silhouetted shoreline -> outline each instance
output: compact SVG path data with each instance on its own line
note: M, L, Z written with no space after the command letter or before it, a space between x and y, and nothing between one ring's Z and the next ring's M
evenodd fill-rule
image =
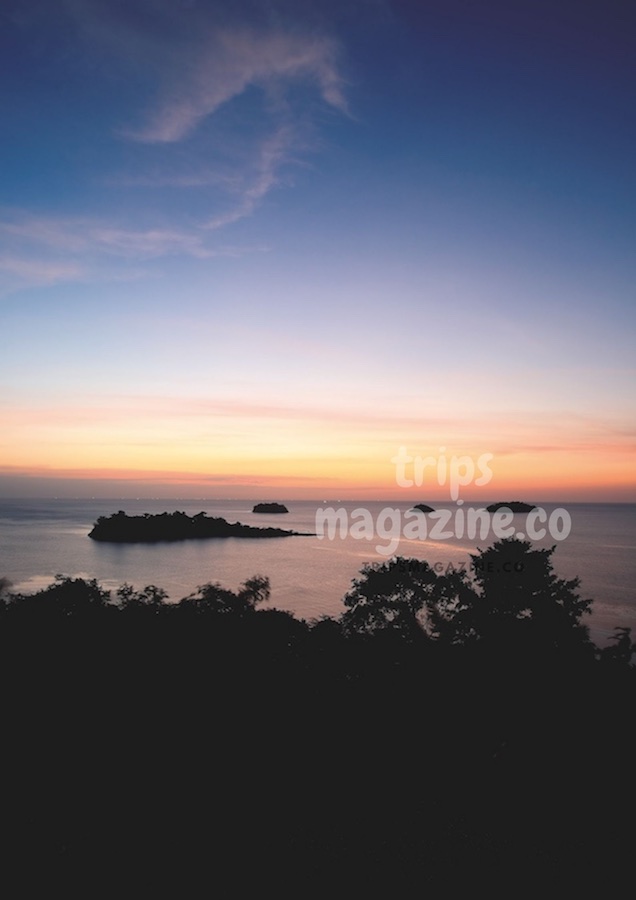
M128 516L122 510L108 517L99 517L88 536L92 539L98 541L122 543L148 543L197 539L237 537L244 538L272 538L292 536L312 536L298 532L271 527L264 528L236 523L230 523L220 517L209 517L203 512L193 516L189 516L183 512L165 513L152 515Z

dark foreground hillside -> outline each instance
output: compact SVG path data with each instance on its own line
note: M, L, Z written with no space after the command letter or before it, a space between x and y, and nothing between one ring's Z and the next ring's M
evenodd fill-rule
M32 597L11 597L0 610L0 662L3 690L2 874L25 891L60 888L90 896L104 888L128 895L165 888L181 895L241 896L269 888L288 895L380 893L409 897L415 890L447 897L482 887L501 896L550 886L564 893L584 887L608 892L630 868L633 849L636 672L630 664L632 646L625 632L603 653L592 645L573 605L566 623L560 613L576 599L575 583L553 580L548 559L516 547L527 568L489 587L487 574L469 588L404 560L366 569L348 597L342 619L305 623L266 607L268 582L256 576L235 593L210 584L179 604L165 604L161 591L124 589L112 597L93 582L65 579ZM539 586L537 565L547 581Z

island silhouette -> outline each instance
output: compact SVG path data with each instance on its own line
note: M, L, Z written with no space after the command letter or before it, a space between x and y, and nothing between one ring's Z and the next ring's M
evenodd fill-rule
M433 508L428 505L423 503L419 503L410 508L417 510L427 513L435 511Z
M529 512L537 508L535 505L530 504L520 501L504 501L500 502L494 503L486 507L488 512L495 512L501 509L508 509L514 513L518 513Z
M263 502L255 505L252 511L254 513L272 513L279 514L288 513L289 511L285 505L275 502Z
M270 538L290 536L300 536L300 532L270 527L263 528L239 523L231 523L221 517L208 517L203 511L192 517L183 512L177 511L172 513L146 514L139 516L129 516L122 510L108 517L99 517L88 535L93 540L106 542L135 543L233 537L254 538Z

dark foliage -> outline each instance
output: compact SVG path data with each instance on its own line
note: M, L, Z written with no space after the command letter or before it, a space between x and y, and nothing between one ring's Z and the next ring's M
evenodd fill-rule
M434 633L441 639L455 643L482 642L491 652L500 649L515 652L526 649L535 654L553 652L592 652L588 630L581 618L589 612L592 600L579 597L579 579L565 580L557 578L552 567L551 557L555 548L533 549L530 542L509 538L496 542L492 547L471 556L475 581L471 585L465 572L453 576L454 583L441 602L430 603L428 608Z
M67 893L176 891L180 897L208 892L231 896L272 889L278 894L386 892L390 896L409 896L415 890L449 897L482 889L495 896L551 887L563 894L595 889L605 896L630 867L633 837L628 811L633 805L635 667L630 631L620 628L610 648L594 648L581 621L590 603L579 599L576 584L553 577L550 552L504 542L476 555L476 577L440 575L415 559L365 567L347 596L342 617L306 622L268 606L269 580L256 575L233 591L211 582L177 603L169 603L161 588L124 585L112 595L93 581L60 577L49 588L29 596L5 592L0 608L0 666L3 688L2 792L0 852L4 882L18 874L23 894L59 889ZM506 560L524 564L511 572L488 566Z

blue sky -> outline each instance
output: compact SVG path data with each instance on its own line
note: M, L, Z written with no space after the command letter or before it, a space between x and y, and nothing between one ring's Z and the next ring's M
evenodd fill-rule
M539 492L537 499L634 499L634 109L633 13L622 3L443 2L237 3L153 0L26 0L4 4L0 17L3 184L0 199L0 304L4 342L0 375L0 408L7 424L0 442L0 495L53 489L64 480L77 495L118 489L128 480L132 494L169 488L228 496L249 488L269 497L339 493L388 497L396 493L389 460L400 445L424 456L443 447L473 456L492 451L501 489Z

